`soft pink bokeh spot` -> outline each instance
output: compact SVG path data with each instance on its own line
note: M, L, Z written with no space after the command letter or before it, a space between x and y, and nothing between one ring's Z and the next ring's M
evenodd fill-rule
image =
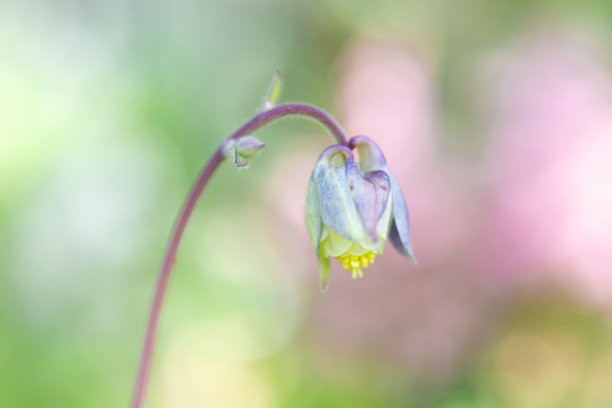
M432 136L433 116L433 100L431 71L425 61L399 44L363 40L355 43L347 50L341 64L342 74L338 94L338 105L340 109L340 118L348 134L366 134L377 142L385 153L387 160L397 172L413 175L423 173L430 166L435 146Z
M591 45L562 36L539 35L512 50L493 67L491 86L494 116L488 169L494 192L493 204L489 209L489 246L487 252L494 270L509 275L533 277L537 279L551 277L565 287L597 300L612 300L612 88L609 69L602 64ZM548 271L548 274L536 274L537 271Z

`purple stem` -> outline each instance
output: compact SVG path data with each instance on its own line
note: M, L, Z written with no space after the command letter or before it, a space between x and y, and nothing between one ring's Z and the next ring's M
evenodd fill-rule
M228 140L236 139L251 133L271 122L283 117L293 115L298 115L311 117L320 123L330 131L340 145L347 145L347 140L341 128L332 117L323 111L313 106L299 103L291 103L281 105L259 113L231 135L220 146L205 166L190 193L181 211L174 227L159 275L149 315L132 405L133 408L141 408L144 404L151 366L152 358L161 310L169 279L176 257L177 251L187 223L200 196L208 182L219 165L224 159L223 148Z

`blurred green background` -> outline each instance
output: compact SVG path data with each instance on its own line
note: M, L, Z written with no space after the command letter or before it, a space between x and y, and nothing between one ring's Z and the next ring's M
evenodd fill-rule
M612 70L612 3L605 1L270 1L4 0L0 2L0 407L120 407L129 405L152 289L173 220L200 168L222 140L256 112L274 68L286 79L282 100L313 103L334 114L350 134L367 134L381 144L411 209L413 246L420 265L414 268L389 246L385 255L357 281L334 264L329 292L319 294L316 262L302 220L307 181L319 152L332 142L322 129L306 120L285 120L257 133L268 146L246 171L223 165L208 187L186 232L164 311L147 406L154 407L413 407L418 408L515 407L608 407L612 405Z

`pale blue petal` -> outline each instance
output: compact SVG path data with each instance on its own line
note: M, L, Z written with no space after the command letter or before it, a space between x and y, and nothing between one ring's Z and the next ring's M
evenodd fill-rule
M378 242L377 229L377 225L385 210L388 200L390 192L390 181L388 175L383 171L375 171L366 173L362 176L356 163L352 161L348 161L345 167L347 180L352 194L353 200L359 213L366 231L373 242Z
M388 171L387 172L390 178L393 210L393 217L389 237L395 248L404 256L412 262L416 264L416 260L412 252L410 240L410 231L408 210L400 187L394 176Z
M323 223L339 235L344 237L349 240L356 242L360 241L365 233L364 227L352 197L345 172L344 168L330 167L326 169L324 167L317 166L315 173L317 192L319 203L319 209Z

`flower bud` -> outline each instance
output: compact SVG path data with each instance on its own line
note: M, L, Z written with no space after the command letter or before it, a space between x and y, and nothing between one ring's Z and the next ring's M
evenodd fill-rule
M266 145L252 135L247 135L235 140L229 140L223 148L223 153L226 158L233 157L236 167L244 167L248 166L247 158L255 157Z

